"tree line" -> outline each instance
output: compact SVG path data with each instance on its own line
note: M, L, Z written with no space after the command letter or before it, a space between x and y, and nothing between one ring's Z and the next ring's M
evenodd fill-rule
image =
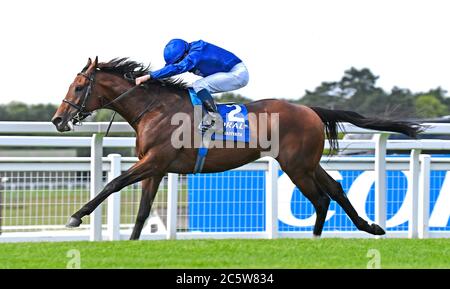
M361 69L351 68L344 72L344 76L339 81L329 82L323 82L311 92L307 90L304 96L294 102L311 106L321 106L335 109L352 110L368 116L374 116L392 118L431 118L444 116L450 114L450 97L445 96L448 92L439 87L423 92L413 92L406 88L393 87L389 93L376 85L379 76L375 76L369 69L365 68Z
M406 88L393 87L390 91L385 91L376 84L379 77L373 74L368 68L358 69L352 67L344 72L343 76L339 81L323 82L313 90L306 90L305 94L298 99L287 101L310 106L319 106L333 109L352 110L364 115L391 118L408 118L412 119L442 117L450 114L450 98L445 90L439 87L423 92L413 92ZM0 105L0 121L49 121L56 111L58 105L50 104L27 104L16 101ZM224 93L214 97L219 102L249 103L253 99L234 93ZM88 120L92 121L109 121L113 112L105 109L97 112ZM124 120L117 114L116 121Z

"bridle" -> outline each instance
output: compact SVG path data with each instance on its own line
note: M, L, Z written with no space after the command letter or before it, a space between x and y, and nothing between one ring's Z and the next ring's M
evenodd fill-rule
M88 81L88 85L82 98L81 105L76 104L69 100L63 98L63 102L66 103L77 110L77 111L74 117L71 119L76 121L72 124L81 123L86 118L93 113L86 111L86 104L92 93L92 88L95 82L95 70L89 75L83 72L76 74L85 77ZM101 100L102 106L97 109L102 109L107 107L118 101L128 95L140 86L134 86L124 92L114 99L104 104L104 100L102 96ZM154 104L156 100L154 98L144 109L141 113L130 122L130 125L134 125L137 121L141 119L145 113L149 111L150 107ZM106 132L107 136L110 128L116 114L116 110L114 112ZM129 76L125 75L126 80L130 80ZM160 88L158 92L158 96L160 92Z
M80 75L84 77L88 80L88 85L83 96L83 98L81 102L81 105L76 104L69 100L63 98L63 102L68 104L77 110L76 114L75 115L72 119L79 123L86 118L92 114L92 113L85 110L87 101L90 97L92 92L92 87L94 83L95 79L95 69L94 72L89 75L83 72L77 73L78 77Z

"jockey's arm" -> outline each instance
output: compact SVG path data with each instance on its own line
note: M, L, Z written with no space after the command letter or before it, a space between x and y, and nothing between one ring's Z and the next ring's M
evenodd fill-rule
M149 72L149 74L136 78L136 85L139 85L144 82L152 78L153 79L161 79L166 78L180 74L188 71L195 67L195 62L196 64L195 58L193 58L188 55L181 61L179 63L168 65L164 67L163 68L153 72Z
M152 72L149 73L151 78L154 79L161 79L166 78L180 74L181 74L190 70L194 68L196 63L195 58L188 55L181 61L177 63L165 66L165 67L159 70Z
M168 65L159 70L153 72L149 72L149 74L136 78L136 85L139 85L144 82L150 79L161 79L166 78L180 74L188 71L194 68L196 63L196 58L189 55L179 62L179 63Z

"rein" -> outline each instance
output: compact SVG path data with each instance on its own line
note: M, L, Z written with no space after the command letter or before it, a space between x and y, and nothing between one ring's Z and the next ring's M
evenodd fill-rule
M116 98L99 108L99 109L106 108L106 107L115 103L126 96L132 92L137 88L140 86L134 86L132 87L121 94Z
M133 87L129 89L123 93L113 100L109 102L105 105L102 105L102 107L100 109L104 108L114 103L128 95L130 93L134 91L138 86L133 86ZM105 137L108 136L109 132L113 122L116 115L116 111L114 111L107 128L106 132ZM135 121L132 121L134 122L129 125L133 125Z
M103 105L100 109L104 108L118 101L128 95L132 92L139 86L134 86L123 93L116 98L105 105ZM153 99L138 116L133 119L130 123L132 127L137 121L141 119L151 106L155 103L156 99ZM115 117L116 113L116 111L114 111L114 112L109 123L105 136L107 136L109 132ZM159 90L158 93L159 95Z

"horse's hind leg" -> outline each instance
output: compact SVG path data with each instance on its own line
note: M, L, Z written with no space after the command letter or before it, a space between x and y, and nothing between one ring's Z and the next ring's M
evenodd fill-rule
M316 170L316 177L319 182L326 190L329 196L341 206L352 221L358 229L369 233L375 235L382 235L386 233L381 227L376 224L369 225L367 221L361 218L351 204L344 191L340 183L334 180L322 167L318 166Z
M141 232L146 220L149 216L154 199L158 190L159 185L163 177L164 176L155 176L149 178L142 181L142 193L138 212L134 228L130 237L130 240L138 240L140 236Z
M330 201L329 197L322 188L318 184L315 180L314 171L297 171L287 170L286 172L296 186L300 189L303 194L313 205L315 209L316 213L316 219L313 231L314 237L320 237L322 232L328 209Z

